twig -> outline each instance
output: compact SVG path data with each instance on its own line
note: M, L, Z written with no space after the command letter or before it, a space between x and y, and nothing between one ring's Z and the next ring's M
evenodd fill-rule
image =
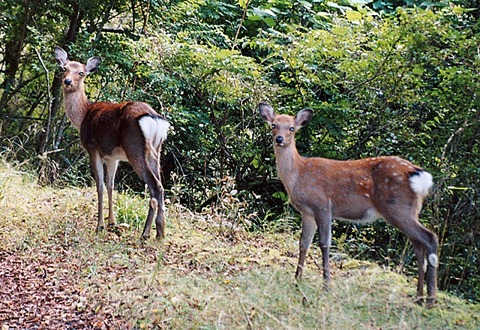
M261 312L263 313L278 323L282 328L286 329L288 327L284 324L283 324L281 320L280 320L276 317L270 313L259 306L252 303L253 302L247 301L247 303L253 306Z
M248 314L246 310L245 306L241 301L240 304L246 320L247 320L248 328L249 329L253 329L253 325L248 316Z
M50 88L47 88L48 106L48 115L47 124L45 128L45 137L44 141L41 142L42 145L41 148L43 152L46 147L46 146L50 132L52 121L52 105L53 101L50 92ZM50 86L49 71L45 65L45 64L41 55L35 46L34 49L43 68L44 69L46 78L47 86Z
M242 17L239 23L234 39L232 47L232 50L234 50L237 45L238 41L239 34L245 20L247 12L248 7L250 3L250 0L247 0L244 5L243 10Z
M36 48L35 46L34 49L44 70L46 74L46 76L47 86L50 86L49 71L45 65L45 64L41 55ZM48 102L50 107L52 101L50 100L52 100L49 87L47 88Z
M322 271L324 270L320 267L315 258L312 257L314 263L320 271Z
M296 286L302 295L303 299L302 297L302 303L305 307L309 302L309 301L306 295L300 286L299 282L297 280L296 282Z

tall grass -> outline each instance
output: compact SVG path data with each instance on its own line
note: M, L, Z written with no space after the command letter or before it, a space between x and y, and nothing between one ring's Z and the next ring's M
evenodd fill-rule
M66 279L71 278L78 296L74 298L74 306L77 311L92 313L112 328L151 329L438 329L480 329L480 306L468 304L460 299L440 292L438 306L429 310L414 303L415 279L395 273L371 263L342 258L333 263L333 284L330 291L322 290L322 277L314 261L320 256L319 249L312 247L302 282L298 284L292 279L297 259L298 235L286 234L275 228L270 231L248 232L239 224L231 227L231 215L215 210L194 213L175 201L168 201L166 237L162 242L152 239L146 242L139 241L141 227L146 216L148 199L141 196L124 193L115 193L117 220L128 225L98 235L94 233L96 218L96 196L94 188L75 189L71 188L57 189L36 186L34 179L3 164L0 168L0 230L1 250L24 260L38 260L47 256L51 260L58 260L54 269ZM224 212L239 211L235 205L223 205Z

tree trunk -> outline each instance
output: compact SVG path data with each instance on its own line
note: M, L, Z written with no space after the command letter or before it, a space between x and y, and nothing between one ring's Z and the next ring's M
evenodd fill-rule
M49 111L47 120L45 123L43 133L39 136L39 140L37 144L37 152L41 154L46 151L49 141L56 141L52 144L58 145L57 141L61 141L61 137L57 134L63 134L64 130L60 129L52 132L51 128L57 117L61 104L61 93L62 79L61 75L55 75L51 88L52 101L49 107ZM81 12L77 2L73 3L72 13L69 18L69 28L64 40L60 46L63 47L68 43L72 43L76 40L83 16L83 12Z
M3 91L0 101L0 118L1 120L0 133L6 131L11 122L11 116L15 108L8 108L8 103L12 96L12 93L15 88L15 82L21 58L21 53L23 49L29 25L31 22L33 16L37 11L39 0L33 2L31 6L24 6L25 12L21 15L20 19L16 18L12 20L7 28L4 59L6 66L5 79L0 85Z

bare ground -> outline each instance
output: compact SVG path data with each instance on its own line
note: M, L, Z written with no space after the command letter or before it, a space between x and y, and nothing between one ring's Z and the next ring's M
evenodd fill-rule
M78 276L81 271L81 265L71 261L69 251L64 249L60 246L46 246L46 247L29 251L21 255L11 253L7 251L0 251L0 321L3 325L1 330L10 329L99 329L122 328L123 323L120 317L106 308L96 311L87 301L85 290L78 283Z

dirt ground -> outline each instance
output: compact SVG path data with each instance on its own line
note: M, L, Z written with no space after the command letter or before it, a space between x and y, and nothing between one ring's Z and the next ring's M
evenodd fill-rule
M0 318L1 330L17 329L122 329L126 327L118 316L114 315L103 306L88 302L82 288L78 285L77 276L81 270L81 266L69 260L69 252L58 246L57 251L52 251L50 245L48 253L44 250L27 251L21 255L15 255L8 251L0 250Z

